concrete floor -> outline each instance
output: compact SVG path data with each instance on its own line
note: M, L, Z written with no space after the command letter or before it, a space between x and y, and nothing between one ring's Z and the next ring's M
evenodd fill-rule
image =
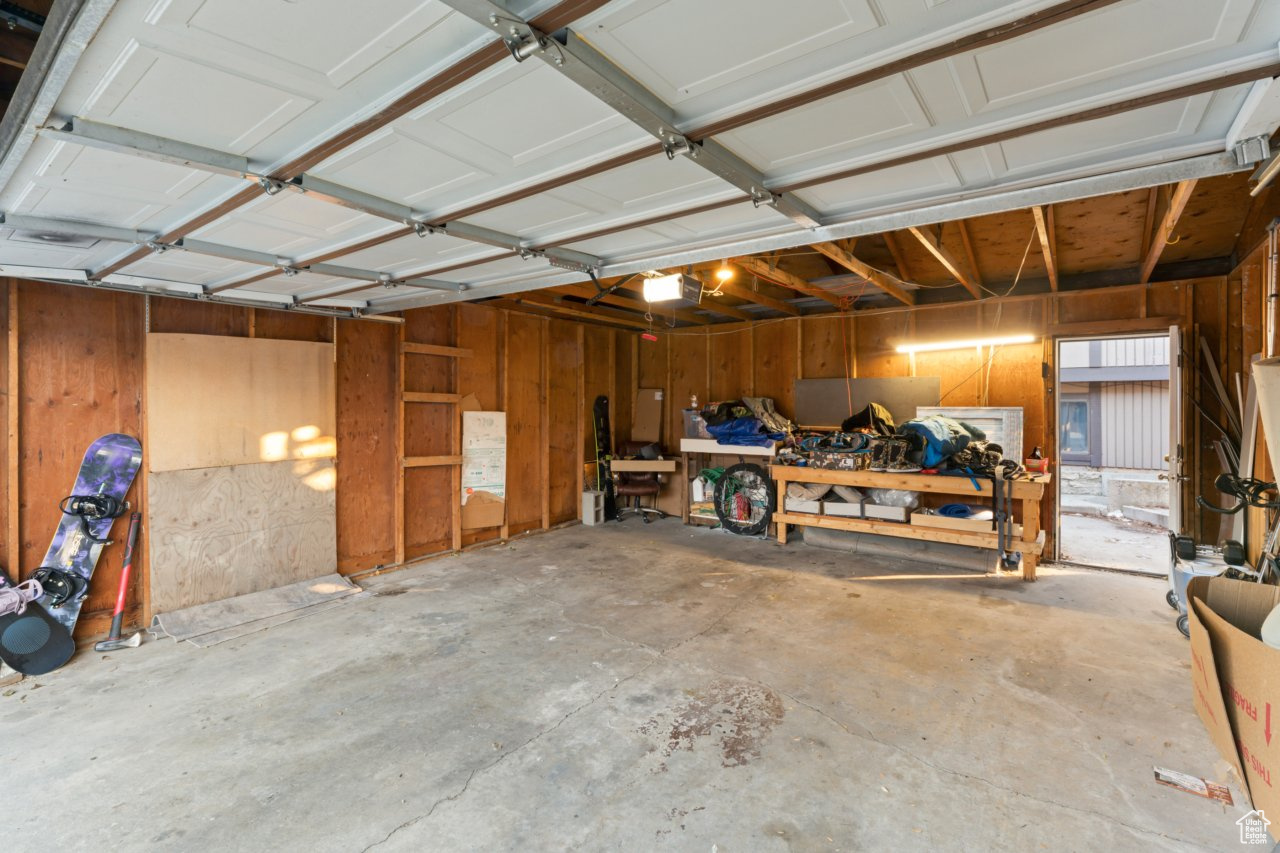
M5 689L0 702L5 850L351 851L564 850L810 851L815 850L1234 850L1239 807L1229 808L1153 783L1153 764L1223 781L1222 766L1190 705L1187 644L1174 627L1160 581L1046 566L1038 583L905 565L856 563L844 555L660 522L647 526L634 520L601 528L574 527L426 564L367 583L379 595L207 650L157 641L106 656L84 651L64 670Z
M1061 559L1084 565L1143 572L1167 576L1169 571L1170 551L1168 532L1144 523L1128 520L1063 513L1060 518L1061 532Z

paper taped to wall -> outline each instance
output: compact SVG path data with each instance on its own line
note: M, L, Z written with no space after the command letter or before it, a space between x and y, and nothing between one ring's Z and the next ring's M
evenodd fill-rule
M463 452L461 477L462 527L468 529L503 525L505 516L506 432L506 415L501 412L462 411Z

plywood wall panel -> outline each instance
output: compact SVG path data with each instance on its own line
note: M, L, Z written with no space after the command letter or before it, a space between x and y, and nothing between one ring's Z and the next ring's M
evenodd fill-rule
M337 329L337 356L335 382L337 437L336 535L339 571L349 574L395 561L395 518L394 507L398 459L395 445L396 427L396 351L398 336L395 325L361 322L341 322Z
M1076 323L1107 319L1132 319L1141 317L1145 296L1139 289L1125 289L1114 291L1102 290L1063 294L1058 297L1059 313L1058 323Z
M800 347L802 359L799 378L811 379L852 377L858 375L854 363L854 337L856 330L854 315L840 315L836 316L787 321L797 326L797 333L801 336Z
M460 359L458 365L458 392L462 394L475 394L483 410L496 411L502 410L502 335L503 311L480 305L462 303L457 306L457 346L473 350L473 357Z
M506 405L508 432L507 490L506 504L508 527L515 531L541 525L543 489L546 478L543 453L542 416L543 399L542 352L547 320L516 312L509 312L506 324Z
M1168 317L1177 318L1182 315L1184 308L1185 291L1188 286L1179 282L1150 284L1146 289L1145 295L1146 313L1148 317Z
M656 342L640 340L637 346L638 368L638 387L656 388L665 386L667 381L668 354L673 342L684 335L663 335ZM620 333L619 341L627 337L627 333Z
M153 472L149 475L152 607L156 613L162 613L330 574L336 569L334 462L327 460L285 461L202 469Z
M458 392L462 394L475 394L483 410L504 411L504 402L502 394L504 361L503 348L505 312L488 306L462 303L457 306L457 345L472 350L472 357L458 359ZM500 527L463 531L463 547L497 538L500 534Z
M798 366L797 347L798 320L785 320L780 322L759 324L753 328L753 386L755 396L774 398L777 410L789 418L794 417L794 383Z
M595 461L593 406L597 396L604 395L610 397L611 413L618 422L614 429L621 428L623 435L629 430L629 418L622 422L618 404L620 397L629 397L631 392L629 376L626 383L619 386L624 393L615 394L616 374L616 358L614 330L596 326L586 326L583 330L583 342L584 356L582 365L583 381L583 461Z
M20 499L21 574L27 578L39 565L61 516L57 505L74 483L86 447L101 435L113 432L142 436L141 409L143 382L143 299L104 291L75 291L73 296L62 286L22 282L18 285L21 340L19 371L21 416L20 473L22 485ZM76 634L81 638L101 629L103 612L114 606L123 548L106 547L100 559ZM143 489L136 481L127 498L137 507ZM128 519L116 523L116 537L123 537ZM138 602L137 586L130 595L131 607Z
M404 312L406 340L415 342L447 346L454 346L454 307L450 305L415 309Z
M614 398L611 402L611 417L613 421L615 439L625 439L629 438L634 409L634 387L650 387L635 384L638 367L639 344L648 342L640 342L635 332L615 330L611 333L614 340ZM664 433L661 437L664 446L670 437ZM586 404L590 406L595 397L588 397ZM665 381L653 387L665 387ZM590 419L588 410L588 424Z
M452 524L454 497L452 469L445 467L405 469L405 554L406 560L450 550L452 542Z
M678 438L683 432L682 408L688 407L691 395L697 395L700 405L712 402L708 384L708 338L703 334L667 335L670 382L667 395L666 432L670 449L678 448Z
M254 336L262 338L332 343L335 338L334 330L336 322L347 323L351 321L336 321L332 318L292 312L272 310L254 310Z
M915 376L938 376L940 380L941 404L949 406L981 406L981 390L990 351L985 348L980 355L976 349L963 349L918 353L915 357ZM911 340L922 342L977 338L983 334L976 302L957 305L922 309L915 312L915 328L907 337ZM1001 360L1003 353L997 349L996 360Z
M577 325L561 320L549 320L546 327L547 369L546 378L547 474L548 480L549 520L552 525L578 518L582 486L581 443L578 431L581 410L578 389L582 358L579 348Z
M748 326L733 332L714 332L708 335L709 347L709 398L715 400L732 400L747 396L753 396L753 375L752 335Z
M334 455L335 416L333 347L329 344L202 335L152 333L146 336L149 458L150 470L157 471L212 467Z
M10 467L14 462L9 455L9 415L10 411L9 378L10 291L17 288L11 279L0 278L0 567L9 570L10 552L17 553L16 542L11 540L10 529L10 473L14 470ZM15 580L15 572L10 572L10 581Z
M895 352L894 346L911 338L913 323L910 312L902 311L858 317L855 336L858 371L858 376L877 377L909 376L909 363L907 357Z
M153 297L150 301L150 331L160 333L179 333L209 335L220 335L248 337L250 333L252 309L193 300Z

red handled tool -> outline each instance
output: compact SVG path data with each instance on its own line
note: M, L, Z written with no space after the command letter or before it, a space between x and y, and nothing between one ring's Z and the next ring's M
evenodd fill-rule
M140 512L134 512L131 516L119 589L108 638L95 644L95 650L101 652L137 647L141 642L141 632L137 632L126 639L121 639L122 623L133 559L141 518Z

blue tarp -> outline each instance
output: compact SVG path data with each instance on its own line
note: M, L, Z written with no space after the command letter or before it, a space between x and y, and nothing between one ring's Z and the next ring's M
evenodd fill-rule
M754 417L744 417L729 420L719 425L707 425L707 430L721 445L752 446L768 446L786 437L781 433L768 433L760 420Z

